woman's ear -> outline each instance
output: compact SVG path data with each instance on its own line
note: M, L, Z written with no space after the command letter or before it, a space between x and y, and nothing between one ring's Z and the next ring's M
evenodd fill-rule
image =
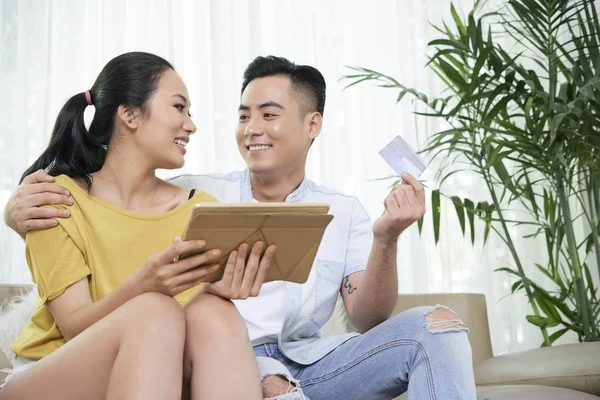
M117 116L121 121L124 125L133 130L137 129L139 124L139 113L136 113L134 109L128 107L123 105L119 105L117 112Z

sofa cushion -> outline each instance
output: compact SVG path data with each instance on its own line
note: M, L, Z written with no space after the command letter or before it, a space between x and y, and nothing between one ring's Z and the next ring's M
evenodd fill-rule
M600 395L600 341L590 343L580 343L541 348L498 356L484 361L475 366L475 376L477 385L491 386L505 384L524 384L562 387L598 395Z
M477 400L598 400L598 397L590 394L567 389L543 386L531 385L505 385L501 386L495 386L477 387ZM406 393L398 397L394 400L405 400L408 398Z
M533 385L506 385L502 386L489 386L477 388L477 400L513 400L517 399L530 400L598 400L598 397L587 393L580 392L573 390L554 387Z

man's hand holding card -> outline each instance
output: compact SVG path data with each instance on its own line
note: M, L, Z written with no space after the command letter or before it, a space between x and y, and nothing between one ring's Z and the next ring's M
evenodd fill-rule
M402 178L403 182L394 186L384 201L384 210L381 216L375 222L373 226L374 238L385 243L395 242L400 234L407 228L424 215L426 209L424 188L417 178L427 167L421 157L398 135L394 140L381 150L380 154L392 169Z

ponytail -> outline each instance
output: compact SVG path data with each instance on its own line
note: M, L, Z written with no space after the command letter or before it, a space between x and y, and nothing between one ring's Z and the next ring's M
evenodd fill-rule
M74 178L83 178L90 190L91 186L91 179L90 174L101 169L106 157L106 149L97 136L90 134L87 130L84 123L84 112L88 104L85 91L70 98L59 112L53 129L51 138L48 146L41 155L22 175L20 182L28 175L40 169L44 169L49 175L54 176L64 174Z
M85 179L89 192L92 183L91 174L100 170L105 162L108 147L115 129L115 121L119 105L140 109L142 113L146 112L149 100L156 89L162 73L169 69L173 69L172 65L162 58L151 53L139 52L130 52L115 57L103 68L89 91L80 93L70 98L59 112L48 147L36 161L23 174L21 181L28 175L42 168L50 175L55 176L63 174L73 178ZM95 113L88 132L84 124L84 113L87 106L93 104L95 108Z

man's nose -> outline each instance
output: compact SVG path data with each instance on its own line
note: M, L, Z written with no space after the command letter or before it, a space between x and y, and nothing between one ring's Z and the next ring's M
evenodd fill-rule
M261 135L265 132L264 131L262 124L258 121L251 119L247 125L244 134L246 136L256 136Z

